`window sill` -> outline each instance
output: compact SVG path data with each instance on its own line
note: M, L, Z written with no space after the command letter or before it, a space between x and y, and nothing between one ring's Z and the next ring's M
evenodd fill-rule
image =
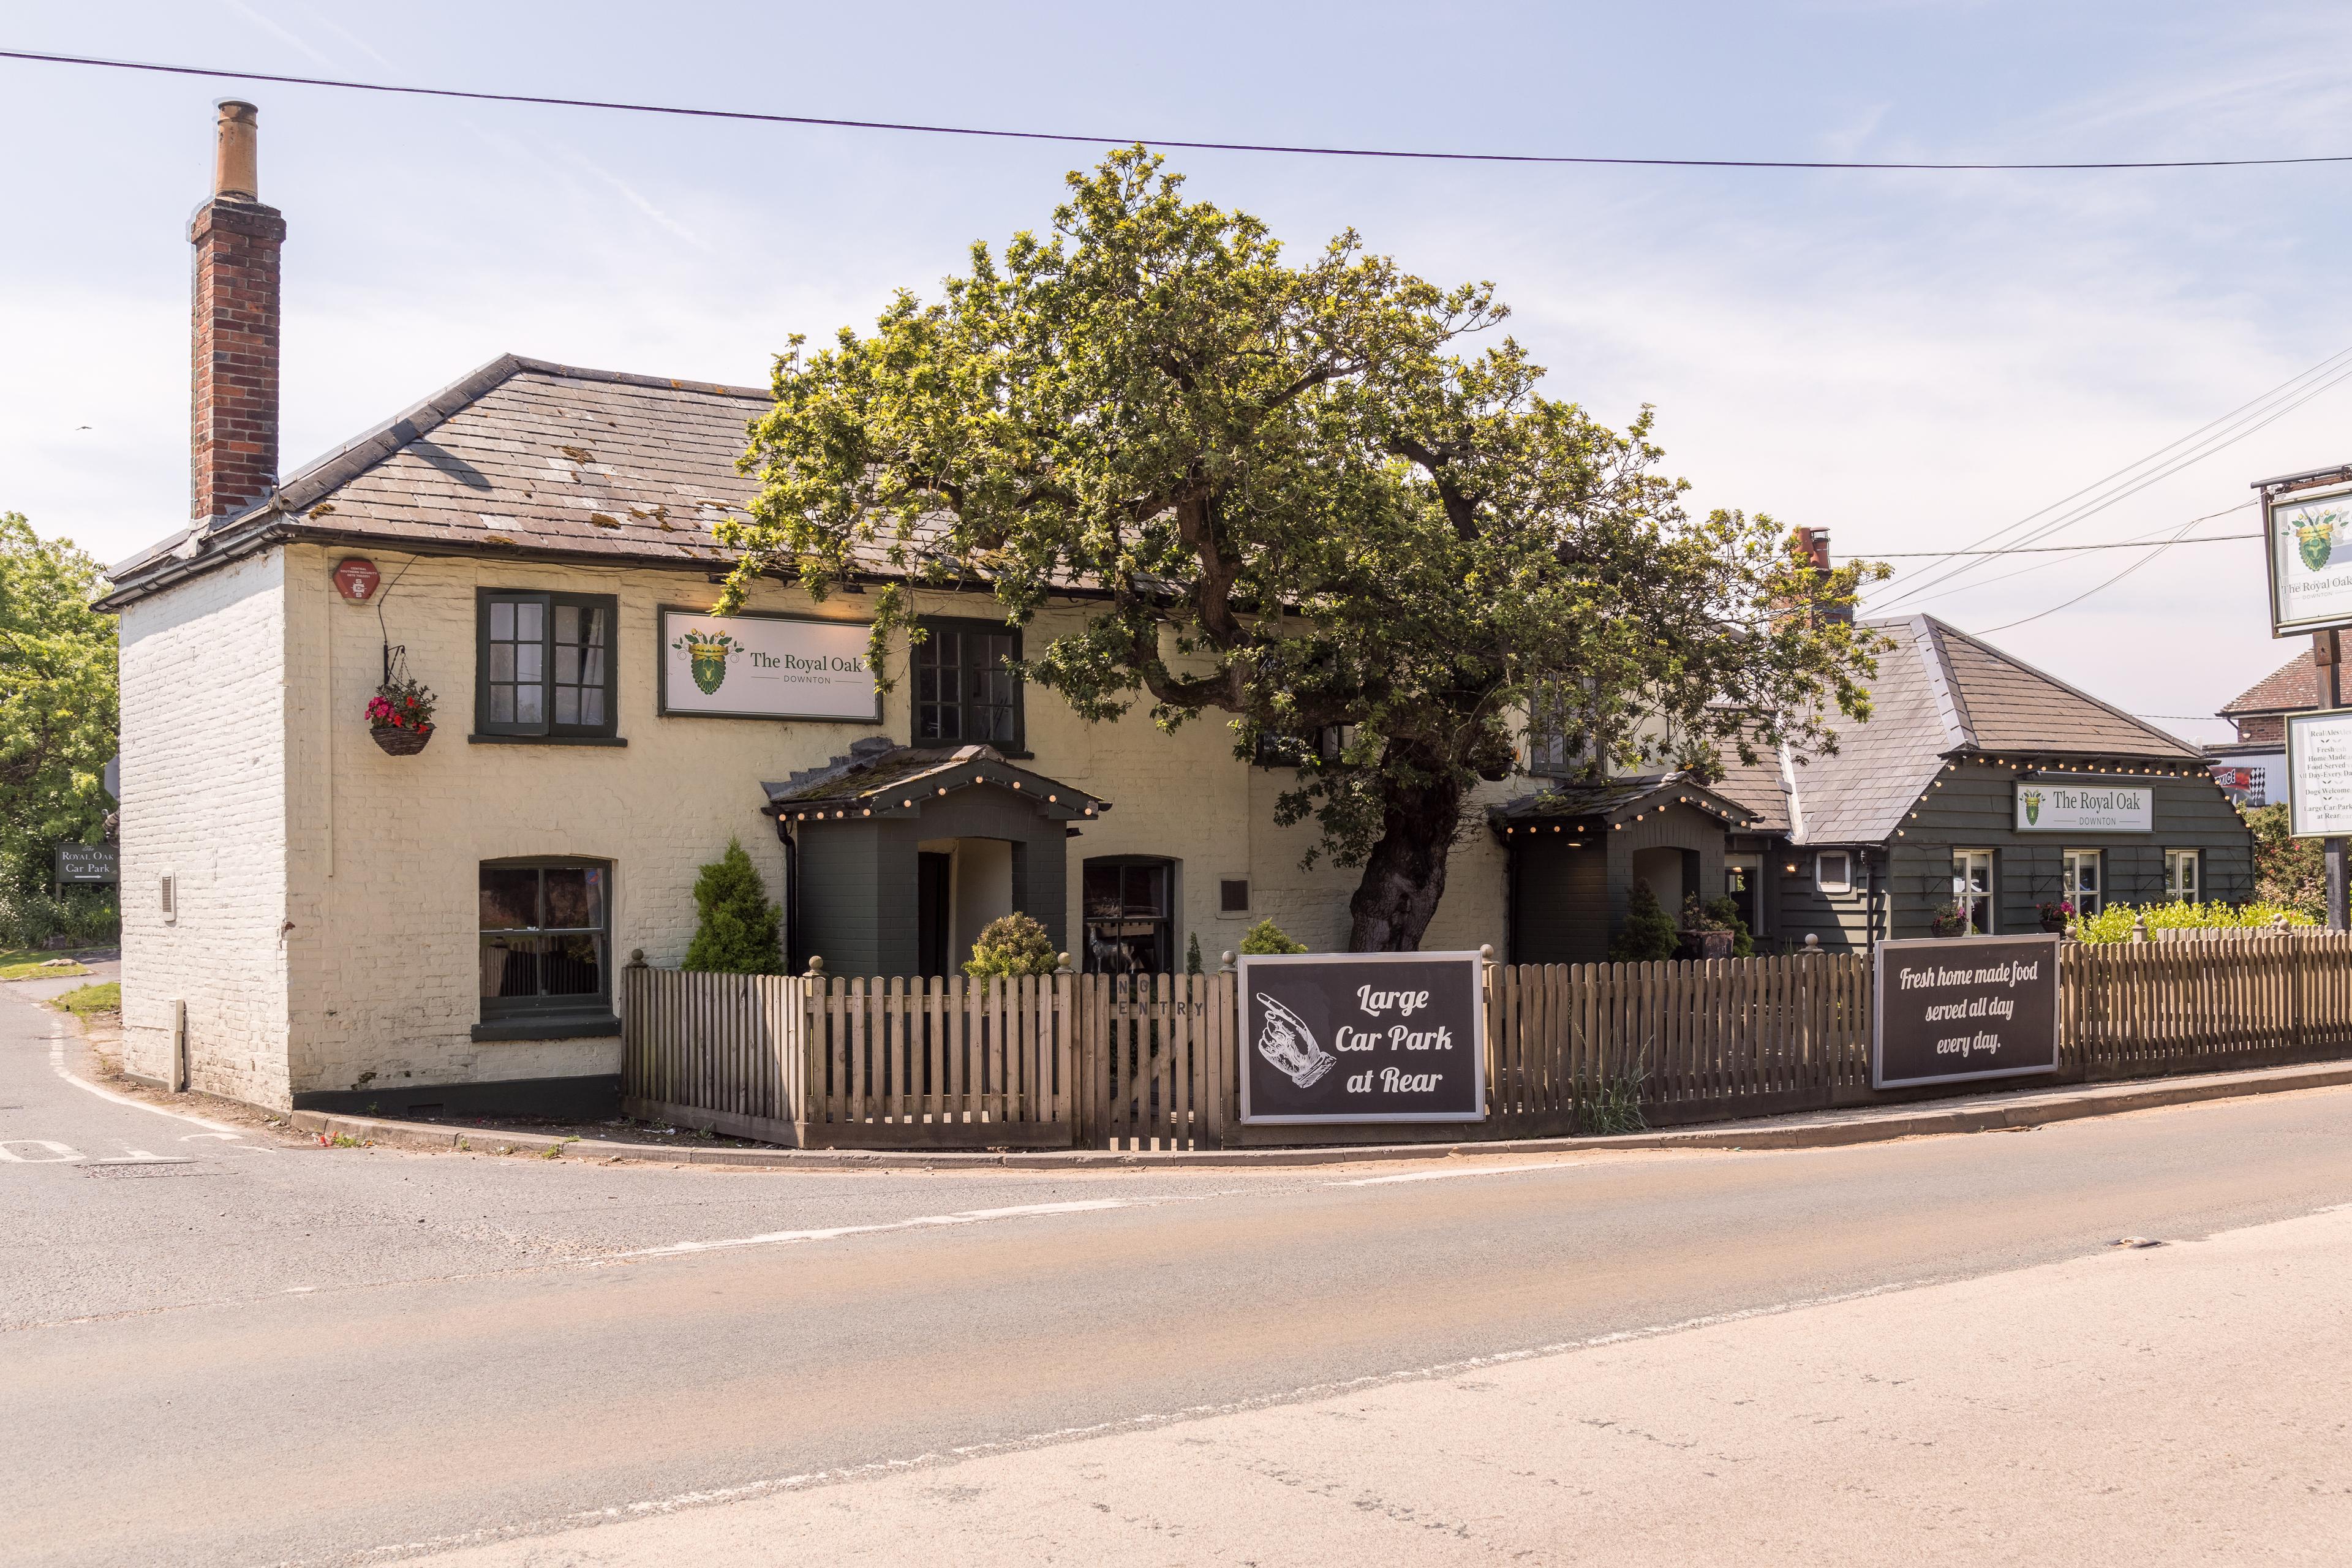
M621 1022L614 1013L606 1012L507 1017L476 1024L471 1028L471 1039L477 1042L494 1041L543 1040L617 1037L622 1031Z
M625 738L614 736L545 736L473 733L467 736L468 744L508 744L551 746L625 747L629 743Z

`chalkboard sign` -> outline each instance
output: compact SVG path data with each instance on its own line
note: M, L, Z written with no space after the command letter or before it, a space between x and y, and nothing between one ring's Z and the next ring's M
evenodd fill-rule
M1872 1065L1874 1088L1885 1089L2056 1072L2058 1066L2058 974L2061 938L2053 935L1883 941L1876 948Z
M56 878L59 884L114 883L119 881L118 853L115 845L57 845L55 854Z
M1241 1114L1244 1123L1326 1123L1478 1121L1485 1116L1483 984L1482 960L1476 952L1244 956L1238 961Z

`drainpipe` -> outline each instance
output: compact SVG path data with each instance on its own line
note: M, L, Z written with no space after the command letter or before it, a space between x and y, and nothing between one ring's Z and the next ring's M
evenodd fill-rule
M798 863L797 846L783 813L780 810L775 816L778 839L784 851L784 891L782 915L784 927L783 952L787 973L796 974L802 971L801 955L798 950Z

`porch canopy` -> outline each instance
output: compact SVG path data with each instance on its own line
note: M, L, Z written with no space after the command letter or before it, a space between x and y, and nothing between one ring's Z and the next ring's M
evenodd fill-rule
M1722 889L1725 837L1754 822L1756 813L1684 773L1667 773L1566 783L1488 808L1489 827L1509 855L1508 948L1513 963L1591 963L1606 959L1612 936L1622 925L1634 883L1648 885L1669 913L1679 913L1685 895L1707 897Z
M836 974L911 975L953 972L982 926L1003 913L1024 911L1041 921L1058 951L1068 945L1066 840L1110 808L1109 801L1018 765L985 744L946 748L903 747L879 736L861 741L828 765L763 784L768 815L797 848L795 910L791 942L794 964L816 955Z

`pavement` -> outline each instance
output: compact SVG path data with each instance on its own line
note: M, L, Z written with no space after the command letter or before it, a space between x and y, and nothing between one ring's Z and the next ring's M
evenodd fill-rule
M835 1171L663 1166L321 1144L259 1120L209 1126L71 1081L79 1038L12 987L1 994L0 1265L0 1562L41 1565L372 1563L418 1556L534 1563L820 1561L1361 1562L2088 1560L2327 1562L2352 1532L2335 1390L2344 1382L2342 1205L2352 1196L2352 1089L2307 1089L1967 1137L1799 1150L1663 1150L1258 1169Z

